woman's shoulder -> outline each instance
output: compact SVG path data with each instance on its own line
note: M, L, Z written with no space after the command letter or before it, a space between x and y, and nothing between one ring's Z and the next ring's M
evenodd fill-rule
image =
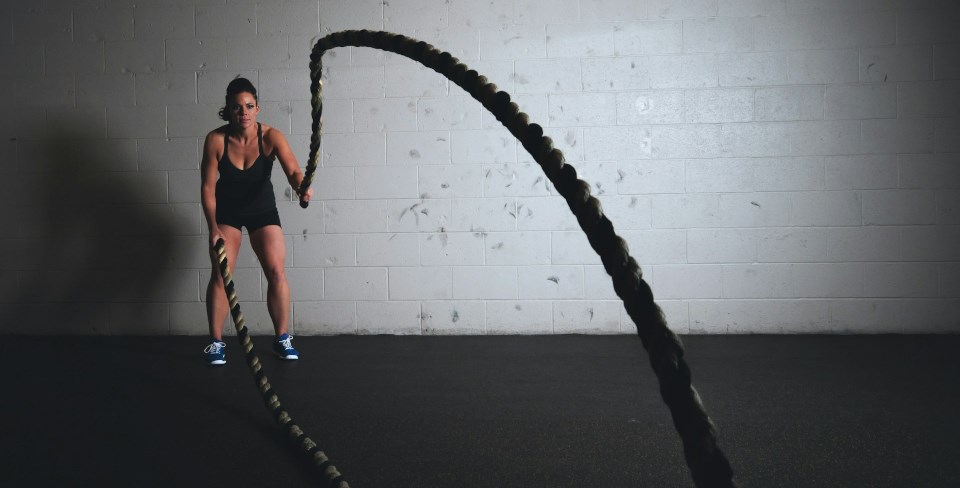
M206 140L209 141L222 140L225 135L227 134L228 124L225 124L210 131L206 136Z
M284 137L283 133L278 129L265 123L260 123L262 132L264 139L269 140L273 140L278 137Z

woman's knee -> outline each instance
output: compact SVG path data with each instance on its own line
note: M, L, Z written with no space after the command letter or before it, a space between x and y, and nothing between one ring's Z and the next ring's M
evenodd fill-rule
M264 268L264 274L267 280L269 285L278 285L286 282L285 269L281 264L280 266L268 266Z

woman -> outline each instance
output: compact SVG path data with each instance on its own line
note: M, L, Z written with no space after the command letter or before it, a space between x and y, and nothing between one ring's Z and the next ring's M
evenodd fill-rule
M274 159L279 161L291 187L299 190L303 175L287 140L279 130L256 121L259 110L257 90L249 80L237 77L227 85L225 105L220 111L220 117L229 123L212 131L206 136L201 163L201 198L212 246L220 239L224 239L226 255L232 271L242 240L241 228L247 227L250 242L260 262L268 283L267 306L276 334L273 351L279 358L296 361L299 355L288 332L290 297L284 268L285 240L280 225L273 188L270 178ZM211 342L204 351L208 365L225 365L225 344L222 340L222 329L229 310L222 279L214 264L206 295L208 320ZM313 194L311 189L304 195L297 195L307 202Z

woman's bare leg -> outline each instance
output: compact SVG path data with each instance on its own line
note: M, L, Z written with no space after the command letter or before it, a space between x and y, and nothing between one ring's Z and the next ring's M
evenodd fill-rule
M267 306L277 336L288 332L290 303L290 293L285 273L284 264L286 252L285 247L285 239L281 228L276 225L269 225L258 229L250 234L251 244L260 262L268 284L267 293Z
M209 331L212 338L222 340L222 330L229 311L229 306L220 274L215 253L212 257L214 264L206 293L206 307ZM226 225L220 225L220 231L224 238L225 250L230 272L233 273L242 239L242 233L239 229Z

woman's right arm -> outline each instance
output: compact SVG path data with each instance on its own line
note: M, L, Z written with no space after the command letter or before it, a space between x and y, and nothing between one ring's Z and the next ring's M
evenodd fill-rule
M210 243L212 247L222 236L219 230L216 219L216 183L218 178L217 155L216 141L221 138L214 137L215 132L210 132L205 139L202 157L200 165L201 177L201 200L204 216L206 220L210 237Z

